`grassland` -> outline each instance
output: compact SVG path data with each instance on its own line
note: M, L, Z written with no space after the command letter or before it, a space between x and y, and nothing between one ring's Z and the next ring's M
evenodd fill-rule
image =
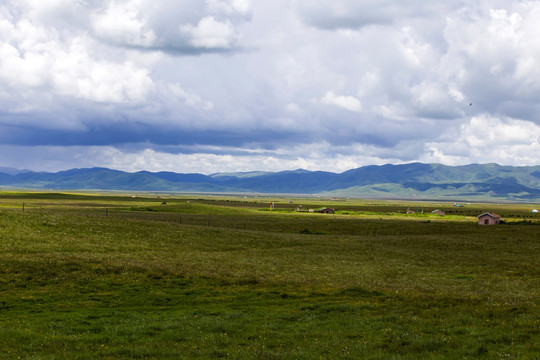
M106 194L4 193L0 193L0 354L7 359L132 359L136 358L333 359L462 359L466 358L503 359L539 359L540 349L540 267L540 220L529 205L474 204L455 209L451 203L304 199L275 199L275 211L269 211L269 198L241 198L210 196L158 199L154 196L123 196ZM506 224L492 227L475 225L475 215L488 210L502 214ZM337 209L335 216L294 211L301 204L303 209L331 206ZM446 210L449 216L441 217L428 213L437 208ZM420 212L405 215L407 208Z

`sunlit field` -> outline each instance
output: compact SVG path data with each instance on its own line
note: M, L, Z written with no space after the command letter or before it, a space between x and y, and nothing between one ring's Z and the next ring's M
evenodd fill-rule
M459 208L450 202L419 202L249 196L180 196L147 194L78 194L1 192L0 197L0 354L7 359L132 359L136 358L331 359L342 358L389 359L539 359L540 350L540 266L540 215L531 211L539 205L511 204L466 204ZM476 216L488 210L501 215L504 223L496 226L478 226ZM335 214L320 214L313 211L326 206L336 209ZM435 209L446 211L446 216L430 214Z

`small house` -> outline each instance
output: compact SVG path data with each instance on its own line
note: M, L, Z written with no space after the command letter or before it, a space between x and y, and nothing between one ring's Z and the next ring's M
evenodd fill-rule
M491 212L487 212L480 215L478 215L478 224L481 225L495 225L500 223L500 215Z
M321 208L316 211L316 212L320 213L329 214L334 214L335 210L333 208L327 207L323 207L325 208Z
M431 214L436 214L441 216L445 216L445 212L443 210L437 209L433 211L432 210Z

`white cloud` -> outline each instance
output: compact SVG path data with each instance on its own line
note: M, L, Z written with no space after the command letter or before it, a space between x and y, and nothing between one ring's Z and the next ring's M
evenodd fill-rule
M128 45L147 47L156 46L157 37L153 30L147 26L145 20L140 18L138 9L141 4L141 0L134 0L122 3L110 2L105 10L92 13L90 16L93 31L99 36L106 39L110 39L115 42Z
M162 0L158 2L151 0L112 0L104 3L103 7L90 8L90 19L92 31L98 38L120 46L137 47L148 50L169 52L175 54L189 54L220 50L232 51L238 49L241 36L236 27L251 17L251 3L246 0L209 0L205 2L197 0L186 0L182 1Z
M180 84L168 84L167 87L168 91L174 98L183 100L184 104L192 107L196 107L207 111L211 110L214 106L210 101L206 101L201 98L201 96L193 92L191 92L181 87Z
M503 121L497 118L486 116L472 117L470 122L461 127L461 133L469 147L477 147L486 150L490 148L505 148L511 146L523 144L538 144L540 137L540 126L536 125L531 122L513 119L507 119Z
M196 48L215 49L232 49L237 43L240 36L235 30L230 21L221 22L216 20L213 16L208 16L201 19L196 26L191 25L189 24L180 26L180 32L188 37L188 42Z
M426 143L426 155L422 157L423 161L441 162L452 165L472 163L494 163L514 165L537 165L540 151L540 126L530 122L511 118L501 119L485 115L481 115L473 118L456 129L449 130L440 140Z
M29 147L23 146L6 146L0 145L0 151L19 155L3 163L3 166L18 168L29 168L36 171L59 171L72 168L91 167L106 167L131 172L144 170L153 171L172 171L182 173L198 173L209 174L223 172L254 171L272 171L293 170L301 168L313 171L322 170L340 173L363 165L382 164L389 162L398 163L399 159L388 159L377 157L377 148L366 146L358 146L347 149L348 154L337 154L330 159L324 146L330 146L326 143L321 143L318 148L301 145L286 150L282 149L274 153L269 153L265 151L245 151L241 149L234 149L242 154L221 154L205 152L186 154L171 153L145 148L140 150L124 151L120 149L108 146L72 146L68 147L38 146Z
M86 8L87 4L86 0L50 0L46 1L38 0L6 0L10 9L13 10L13 14L21 14L33 23L40 26L55 27L86 26L87 22L86 19L87 13Z
M89 50L92 46L91 41L83 37L73 37L69 43L62 42L59 34L56 30L37 26L26 20L21 20L16 23L10 23L4 19L1 24L4 40L0 45L0 79L10 84L11 90L20 92L26 97L30 94L29 90L36 92L43 91L59 95L99 102L125 103L143 101L152 87L152 81L146 69L140 68L135 63L99 60L93 57Z
M351 96L335 95L332 91L328 91L322 99L323 103L337 106L344 109L354 112L360 112L362 109L362 105L360 101L356 98Z
M448 50L441 62L444 76L456 86L457 90L482 110L506 116L522 116L529 120L538 121L537 117L530 114L536 112L537 103L536 99L540 96L540 71L536 60L540 55L540 44L536 41L540 26L537 20L540 15L540 3L535 1L508 2L504 8L483 7L477 10L473 16L464 11L447 17L447 25L445 29L445 37L448 43Z
M251 10L252 6L250 0L206 0L207 8L211 13L224 14L230 16L239 15L243 16L247 16L251 14Z

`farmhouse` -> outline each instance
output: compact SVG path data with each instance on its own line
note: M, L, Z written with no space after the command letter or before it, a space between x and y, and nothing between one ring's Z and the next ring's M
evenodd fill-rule
M435 214L442 216L445 216L445 212L443 210L437 209L435 210L430 213Z
M494 225L499 224L500 220L500 215L491 212L487 212L480 215L478 215L478 224L481 225Z

